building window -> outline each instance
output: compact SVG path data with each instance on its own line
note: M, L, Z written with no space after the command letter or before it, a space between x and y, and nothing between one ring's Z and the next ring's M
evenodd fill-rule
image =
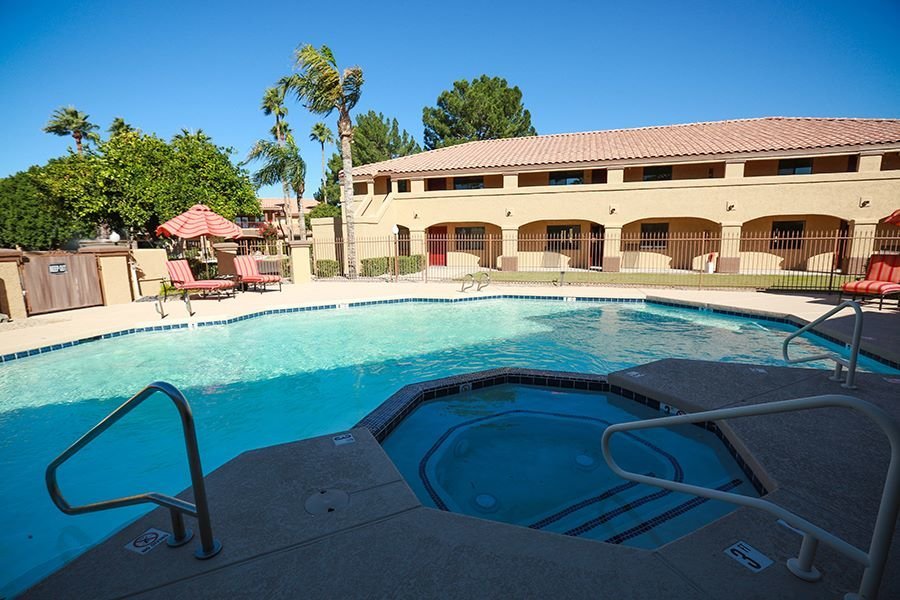
M770 249L799 249L802 245L802 238L805 226L805 221L774 221L772 225Z
M407 179L397 180L397 189L398 193L404 193L409 192L410 186L410 180Z
M664 181L672 179L672 166L647 166L649 167L644 167L642 181Z
M848 165L847 172L858 172L859 155L849 155L848 158Z
M470 177L455 177L453 181L455 190L459 190L484 189L484 178L481 176L472 176Z
M353 182L353 192L354 196L359 195L366 195L368 192L368 184L365 182Z
M666 249L669 232L669 223L641 223L640 243L638 247L642 250L647 249Z
M546 249L549 251L559 251L568 249L575 250L580 248L581 225L547 225L547 236L548 240Z
M579 185L584 183L584 171L561 171L559 172L551 172L549 175L549 185L553 186L556 185Z
M793 175L812 174L812 158L802 158L800 159L787 159L779 160L778 165L778 175Z
M484 246L485 227L455 227L456 239L456 246L457 250L483 250Z
M235 219L235 223L242 228L248 228L249 226L249 218L247 217L238 217Z
M431 178L425 180L426 186L426 191L443 191L447 189L447 183L446 178Z
M595 169L591 171L591 184L603 184L607 183L608 179L608 174L607 169Z

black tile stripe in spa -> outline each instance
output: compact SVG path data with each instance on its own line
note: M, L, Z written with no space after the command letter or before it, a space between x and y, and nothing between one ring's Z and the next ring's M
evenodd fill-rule
M807 323L795 318L777 317L761 313L734 311L699 306L692 304L652 299L648 300L632 298L575 297L556 295L551 296L533 295L491 295L487 296L456 298L406 298L357 301L345 303L271 309L225 319L198 322L194 324L183 323L132 328L38 348L0 355L0 364L102 339L107 339L137 333L165 331L195 327L221 326L269 315L344 308L354 308L381 304L414 303L453 303L503 299L588 302L597 303L646 303L741 317L787 324L801 327ZM893 368L900 369L900 364L865 350L860 350L860 354ZM844 342L827 334L811 331L813 335L837 344L844 344Z
M367 428L378 441L382 442L396 428L399 423L422 403L434 399L502 384L518 384L599 392L610 392L638 402L656 411L660 409L659 401L616 385L610 385L603 375L525 369L506 367L459 375L406 385L353 426ZM750 465L714 422L696 423L695 425L713 432L729 452L760 496L765 496L768 491Z

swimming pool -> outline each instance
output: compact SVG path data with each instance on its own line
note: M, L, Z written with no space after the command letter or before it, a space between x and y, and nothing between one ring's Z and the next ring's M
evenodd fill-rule
M622 480L607 467L599 444L605 428L611 424L658 417L660 412L612 393L566 391L519 385L502 385L468 392L422 403L385 438L381 444L424 505L444 510L572 536L650 549L672 541L734 510L735 506ZM675 428L650 429L613 438L612 455L628 470L666 479L758 497L752 483L712 432L690 425Z
M462 303L405 303L268 316L224 326L128 335L0 364L0 501L6 510L0 516L0 595L25 587L148 509L139 507L73 517L60 513L49 500L43 481L44 468L56 455L141 387L154 380L167 380L183 390L194 410L204 468L208 472L245 450L347 429L406 383L501 366L605 373L666 357L778 364L782 337L794 328L787 325L644 303L604 303L537 300L486 300ZM173 494L189 484L179 421L171 402L147 402L65 465L58 474L63 492L74 504L150 490ZM814 336L797 341L798 355L838 347ZM886 366L861 358L861 369L889 371Z

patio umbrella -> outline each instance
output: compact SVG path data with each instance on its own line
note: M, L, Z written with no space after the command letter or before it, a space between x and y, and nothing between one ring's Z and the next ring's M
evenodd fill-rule
M889 216L885 219L885 223L887 223L895 225L900 226L900 209L897 209Z
M215 213L207 206L200 204L196 204L183 213L169 220L157 227L156 231L157 235L163 235L169 237L177 237L183 239L191 239L204 238L201 244L201 249L205 255L205 238L211 236L225 238L240 238L242 234L241 228L236 224Z

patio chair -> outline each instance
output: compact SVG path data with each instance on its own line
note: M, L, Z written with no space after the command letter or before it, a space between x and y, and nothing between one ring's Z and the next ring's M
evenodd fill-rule
M182 291L186 296L191 291L198 291L204 294L215 292L220 302L223 293L227 294L227 290L233 290L236 282L225 279L201 280L195 279L189 267L187 260L179 260L167 261L166 265L170 280L173 286L178 290Z
M235 256L234 265L239 284L251 284L260 292L264 291L266 285L273 283L277 283L281 292L282 278L277 275L260 274L256 259L249 255Z
M870 258L865 278L860 280L844 283L839 298L839 302L844 294L851 294L854 301L857 296L879 296L879 310L883 307L885 296L898 295L898 307L900 307L900 254L875 254Z

